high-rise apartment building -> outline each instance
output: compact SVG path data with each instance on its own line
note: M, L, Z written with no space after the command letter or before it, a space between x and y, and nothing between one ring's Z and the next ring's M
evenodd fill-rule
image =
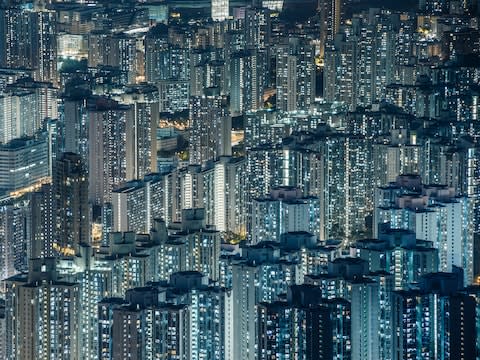
M324 55L324 51L325 47L330 46L333 42L337 34L340 30L342 11L342 0L318 0L318 11L320 12L321 30L320 34L321 48L321 55Z
M337 132L328 127L319 126L316 132L296 137L292 136L290 141L284 145L281 154L281 169L290 169L281 171L281 180L283 184L298 187L305 195L317 197L320 202L320 240L339 238L349 243L361 234L367 231L365 219L368 217L373 206L372 201L373 196L372 190L369 186L372 174L369 170L369 161L371 148L368 139L361 135L356 135Z
M188 109L190 90L190 53L185 43L179 42L175 42L169 38L167 26L160 24L150 29L145 38L145 78L148 82L157 85L159 92L159 106L160 112L168 112L172 113Z
M214 225L217 230L223 232L232 233L244 237L246 232L247 210L246 195L245 191L247 182L244 176L246 165L246 160L242 157L237 157L223 156L210 167L206 169L202 172L202 197L201 202L205 212L206 223L210 225Z
M252 203L252 213L251 223L249 227L249 233L251 237L251 243L256 244L262 241L275 241L279 242L281 235L291 232L309 232L318 238L320 231L319 227L320 207L319 199L314 197L304 197L299 189L286 187L282 187L272 189L270 197L254 199Z
M80 244L90 244L90 211L88 201L88 179L85 165L82 159L79 155L72 153L63 153L55 162L53 169L52 182L52 187L55 216L55 228L54 233L55 241L54 248L59 253L71 255L77 251Z
M231 155L231 137L232 121L228 111L227 96L220 95L218 87L205 89L204 95L191 97L190 104L191 137L190 140L190 163L204 166L210 161L215 161L221 156L227 156Z
M148 233L152 227L155 219L166 219L167 198L165 196L165 177L158 174L151 174L146 176L141 180L130 181L120 186L112 192L113 222L113 232L123 232L132 231L136 233Z
M52 184L43 184L39 189L31 193L27 196L28 202L28 219L27 224L29 224L27 235L29 245L27 246L29 259L40 258L46 258L53 257L58 254L55 249L56 240L55 238L57 222L56 221L56 204L53 197Z
M229 0L212 0L211 3L211 18L215 21L222 21L226 20L229 16Z
M452 188L439 185L422 185L419 175L400 175L395 183L391 183L389 186L377 189L375 201L374 224L380 224L388 222L392 228L401 229L407 229L415 232L418 239L431 241L438 250L439 260L439 270L449 272L456 266L464 269L466 284L473 281L473 225L470 198L463 196L457 196ZM380 227L374 226L374 235L377 236Z
M273 302L279 299L279 295L286 293L288 286L301 283L302 276L299 264L281 261L279 251L267 243L262 243L242 249L242 258L232 264L232 281L233 315L232 331L234 335L234 339L241 338L243 342L233 341L233 359L256 359L258 346L260 339L257 332L257 304L263 302Z
M351 359L350 321L351 321L350 303L343 299L322 300L319 287L305 285L293 285L288 290L287 301L281 301L270 303L259 303L258 308L258 335L259 339L258 352L258 359L269 359L277 357L299 357L314 360L339 358L346 359Z
M27 256L26 250L25 231L25 211L22 207L10 204L0 206L0 273L1 279L4 280L16 274L26 270L27 266L26 260Z
M324 95L327 102L338 101L344 102L353 111L359 106L368 106L385 98L386 86L393 83L396 39L394 28L398 20L387 11L377 11L371 8L369 13L363 13L353 17L351 21L340 28L335 35L325 53L324 82Z
M263 6L245 8L245 24L243 34L244 42L238 50L254 50L256 54L256 58L258 73L258 81L262 90L273 85L269 75L272 71L270 61L270 59L273 54L270 46L271 42L272 32L271 10Z
M7 359L43 358L53 358L65 360L76 360L82 358L78 342L79 328L78 315L80 311L79 294L79 284L58 280L55 268L55 258L33 260L31 263L28 277L24 275L18 275L7 280L6 306L7 338Z
M36 81L50 82L57 84L58 80L57 63L57 15L55 11L44 9L34 12L36 18L38 38L37 39L33 38L31 44L35 46L36 52L35 56L38 63L36 71L34 73L34 77ZM38 44L34 43L38 40Z
M160 272L161 279L164 279L175 272L182 271L197 271L201 273L209 279L217 281L219 277L219 263L221 236L219 231L212 227L205 224L205 216L204 209L184 209L182 212L182 221L179 223L172 223L169 227L169 232L170 236L161 246L161 252L160 257L162 265Z
M132 107L127 105L122 105L112 100L105 98L99 98L88 109L88 164L89 186L89 201L94 204L99 205L111 201L111 194L115 187L128 180L127 173L127 155L132 153L127 147L127 132L130 136L134 128L128 125L133 124L133 114Z
M1 109L0 112L0 132L1 142L5 144L14 139L24 136L31 136L38 130L41 125L39 122L36 122L35 109L36 107L35 94L29 91L13 91L3 95L0 98Z
M417 240L414 232L409 230L397 229L391 229L387 226L383 226L379 233L379 239L371 239L359 240L352 246L350 251L352 255L368 261L370 273L383 272L391 273L394 278L394 286L395 290L407 289L412 284L418 283L421 276L429 273L438 272L439 266L438 249L434 248L432 242L423 240Z
M255 147L249 150L247 154L247 175L249 180L247 184L248 198L247 200L250 207L253 199L268 196L272 188L284 185L281 174L282 174L282 159L283 151L279 146L266 144L261 146Z
M8 85L0 96L0 142L4 144L15 138L26 136L32 136L43 127L45 119L58 117L56 96L58 90L54 88L51 83L45 83L26 80L20 80L16 82Z
M79 154L85 162L88 162L88 140L89 124L88 109L95 100L89 91L81 90L77 90L72 94L65 95L62 100L62 111L65 137L64 135L64 151Z
M159 122L159 97L157 88L150 85L136 85L126 89L125 93L120 96L122 102L132 107L133 115L130 122L126 124L127 171L126 175L127 179L140 179L151 172L155 172L157 168L157 154L156 133Z
M190 165L186 167L177 169L166 175L166 186L165 191L167 200L166 217L167 223L174 222L178 222L182 220L182 209L190 209L203 208L204 190L204 175L202 171L201 165ZM211 220L211 218L206 214L206 219Z
M34 69L34 48L26 45L31 42L34 32L34 20L32 12L23 11L18 8L8 8L0 10L0 37L3 41L0 41L1 51L1 63L2 67L17 68L23 68Z
M137 63L137 43L135 37L129 35L123 32L113 34L108 31L98 31L89 33L89 48L88 61L89 65L95 67L100 65L104 65L114 67L122 72L122 81L125 85L137 83L138 70Z
M254 111L263 108L262 99L262 87L259 69L257 55L254 51L251 50L246 52L235 53L231 55L230 74L230 112L235 115L242 114L248 111Z
M55 11L39 8L23 8L19 6L17 7L3 8L0 12L0 65L9 68L21 68L33 70L34 79L38 81L43 81L57 83L58 76L57 71L57 43L56 16Z
M421 280L420 289L394 292L393 297L392 311L393 328L394 332L392 358L396 360L407 359L412 357L433 358L446 358L467 359L475 357L475 315L475 301L474 297L461 292L458 281L463 282L463 276L453 273L437 273L427 275Z
M308 44L298 38L290 38L287 45L280 45L277 47L276 66L276 94L277 98L276 105L278 110L284 111L307 110L314 103L316 89L315 80L315 53L314 46Z
M227 326L231 310L231 292L207 284L201 273L191 271L173 273L169 282L153 284L149 287L135 288L127 292L125 302L118 299L105 299L99 304L102 340L102 348L101 359L129 358L134 359L155 359L172 355L179 359L229 359L228 336Z
M0 189L7 191L15 191L32 185L49 176L48 146L46 140L43 136L39 135L38 138L22 138L14 139L4 145L0 145Z

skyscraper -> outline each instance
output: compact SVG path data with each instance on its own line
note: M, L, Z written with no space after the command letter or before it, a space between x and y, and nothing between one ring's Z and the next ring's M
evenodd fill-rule
M0 189L7 191L13 191L28 187L46 178L49 174L48 148L46 139L40 134L38 138L29 137L14 139L4 145L0 145Z
M380 224L390 222L391 228L402 229L408 229L416 232L418 239L431 241L438 250L439 260L439 270L449 272L456 266L464 269L466 284L473 281L473 226L470 199L464 196L456 196L454 189L439 185L422 185L419 175L402 175L397 177L397 181L388 186L377 189L376 193L374 217L374 224ZM374 235L378 235L379 227L374 226Z
M96 31L89 34L89 52L88 59L89 65L94 66L104 65L114 67L122 72L121 76L123 84L133 84L137 83L137 79L138 71L136 57L137 56L136 39L124 32L120 32L112 34L108 31Z
M234 341L233 346L233 358L249 360L257 357L256 350L261 339L257 336L257 309L256 304L263 302L273 302L278 299L279 295L285 293L289 285L300 283L302 276L299 264L291 262L284 262L280 260L279 251L267 242L258 244L254 246L242 249L242 258L232 264L232 281L233 317L232 330L235 338L242 338L242 342Z
M318 0L318 10L320 13L321 28L320 32L321 50L321 55L323 59L324 54L324 50L326 46L331 46L336 34L340 31L341 17L341 10L342 0Z
M245 9L244 45L241 48L248 51L253 50L256 54L256 58L258 73L258 81L262 90L273 85L269 75L272 70L271 68L270 59L273 54L273 50L270 46L272 33L271 11L265 7L256 6Z
M129 87L121 97L122 102L132 106L133 116L127 119L132 121L127 123L126 127L127 168L126 179L140 179L151 172L155 172L157 168L157 160L156 131L159 124L159 101L158 90L153 86L143 84Z
M160 112L168 112L172 113L188 109L190 90L190 54L189 50L185 48L186 44L182 42L175 42L169 37L168 28L161 23L149 30L145 37L145 77L148 82L154 84L158 87L159 95L159 106Z
M299 189L286 187L272 189L270 197L266 198L259 198L252 201L252 216L249 228L251 243L254 244L264 241L275 241L280 242L281 235L290 232L309 232L318 238L320 232L319 225L319 221L320 203L318 198L312 197L303 197Z
M209 88L205 90L204 95L191 97L190 106L191 135L190 144L190 163L205 166L208 161L216 161L220 156L231 155L231 129L232 127L231 118L228 112L228 106L227 97L219 94L219 88Z
M202 206L205 210L206 223L210 225L214 225L216 229L222 232L244 236L246 231L247 212L246 195L244 191L247 182L243 175L246 167L245 159L241 157L222 156L213 165L202 172Z
M27 233L27 237L30 243L28 247L28 258L46 258L53 257L58 254L55 249L56 219L56 209L52 189L52 184L43 184L38 190L29 194L27 198L29 202L28 207L28 219L27 224L29 224Z
M473 320L475 311L475 298L459 291L461 287L458 282L462 282L463 276L452 273L436 273L426 275L421 282L420 289L394 292L392 308L393 318L393 328L396 334L393 342L393 359L397 360L418 357L469 359L475 356L475 324Z
M302 358L319 360L336 358L351 359L350 321L350 303L343 299L325 300L321 298L320 289L314 286L302 285L294 285L288 288L287 301L279 301L271 303L260 303L257 310L259 343L258 348L258 359L269 359L279 357L293 357L298 356Z
M278 110L284 111L307 110L314 103L316 86L315 83L315 64L314 60L315 54L314 47L297 38L288 38L288 44L277 47L276 66L276 82L277 100L276 105Z
M151 174L146 176L143 180L138 180L130 181L120 186L113 191L112 196L113 218L113 232L123 232L132 231L138 233L148 233L154 224L154 219L166 219L167 198L165 196L165 177L158 174Z
M152 284L151 286L131 289L126 293L126 301L122 302L117 299L105 299L100 303L102 344L102 359L130 358L135 359L155 359L172 355L179 359L211 359L218 360L229 359L230 354L226 338L229 334L226 330L227 322L222 316L230 316L231 293L227 290L208 285L201 273L191 271L173 273L169 282Z
M25 80L8 85L5 90L0 96L0 143L6 143L15 138L26 136L32 136L43 127L45 118L56 118L58 114L56 101L57 91L50 83L44 83Z
M34 74L34 78L38 81L50 82L57 84L58 80L57 65L57 41L56 12L51 10L42 9L33 13L36 15L38 37L37 39L33 38L31 44L35 46L36 51L35 58L38 62L37 68Z
M28 277L24 275L20 275L7 280L6 310L7 318L7 359L15 359L53 357L64 360L74 360L82 358L78 342L79 330L78 315L80 311L79 294L79 285L59 280L55 270L55 258L33 260L31 264Z
M128 179L127 174L127 152L131 154L127 148L127 124L133 124L133 113L132 106L122 105L112 100L105 98L98 98L95 104L91 105L88 110L88 117L89 121L88 130L88 164L89 186L89 201L96 205L101 205L105 202L110 202L113 189ZM128 131L132 130L131 126Z
M262 87L257 56L254 51L249 51L247 52L238 52L231 55L230 74L230 80L231 84L230 91L230 110L232 114L242 114L248 111L254 111L263 107L262 100Z
M72 153L64 153L55 161L52 185L56 227L55 230L55 242L54 247L57 252L71 255L77 251L80 244L90 244L90 214L88 202L88 181L87 174L84 163L79 155Z
M351 248L351 254L368 262L370 272L374 273L381 272L385 272L393 275L394 279L394 286L395 290L407 289L413 284L418 282L421 276L429 273L438 272L439 266L438 249L434 248L432 242L423 240L417 240L414 232L409 230L399 229L391 229L387 226L383 226L379 233L379 239L370 239L358 240Z
M480 359L480 0L421 0L415 10L410 1L351 0L152 0L127 1L0 0L0 335L0 359L13 360L434 360Z
M229 15L229 0L211 0L211 18L215 21L223 21L227 19Z
M9 204L0 206L0 274L2 281L14 275L23 271L27 268L26 259L27 255L26 251L25 226L25 210L20 207L13 204Z

